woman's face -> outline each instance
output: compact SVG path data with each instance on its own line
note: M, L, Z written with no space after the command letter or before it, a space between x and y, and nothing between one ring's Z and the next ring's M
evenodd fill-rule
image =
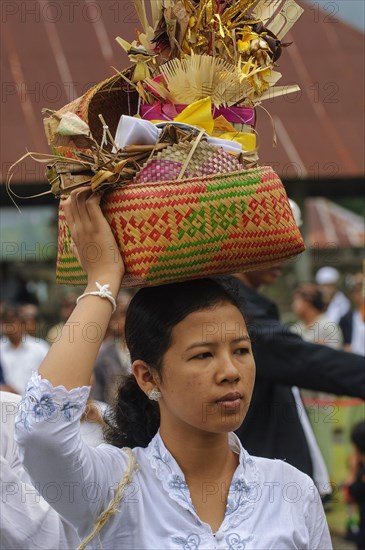
M157 385L162 395L160 400L161 430L190 430L214 433L225 433L237 429L241 424L247 412L253 389L255 374L255 364L245 322L239 310L233 304L223 303L217 305L212 309L191 313L172 330L172 344L163 358L163 378Z

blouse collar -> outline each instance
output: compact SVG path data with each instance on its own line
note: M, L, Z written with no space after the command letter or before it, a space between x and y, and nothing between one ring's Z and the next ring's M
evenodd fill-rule
M229 435L229 445L232 450L239 455L239 463L233 476L228 496L224 521L218 531L224 531L236 527L252 515L257 498L258 484L258 471L254 460L242 446L238 437L232 431ZM180 467L172 455L168 450L158 432L147 447L147 457L156 476L160 481L164 489L170 498L192 514L200 521L194 508L187 483ZM210 526L202 522L210 531Z

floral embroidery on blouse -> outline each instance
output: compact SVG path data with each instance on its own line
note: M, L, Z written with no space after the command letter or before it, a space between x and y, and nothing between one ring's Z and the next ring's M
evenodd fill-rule
M30 427L28 419L28 415L24 410L21 405L24 404L25 398L24 396L20 402L19 401L19 406L18 415L15 422L16 424L19 423L24 426L25 430L29 432L30 431Z
M240 458L240 464L233 477L227 500L226 512L224 520L221 526L220 530L225 531L229 529L235 528L250 517L254 511L255 503L257 499L258 473L254 462L250 457L246 457L243 450L243 454ZM246 483L247 475L250 482Z
M187 489L188 487L186 483L181 477L181 476L175 474L175 475L172 476L172 480L169 481L169 485L171 488L180 490L183 489Z
M226 517L231 515L240 510L240 522L251 514L251 509L253 506L251 495L253 491L253 487L248 485L243 477L239 477L238 479L232 481L231 489L228 496L226 510ZM246 511L244 512L239 509L245 507Z
M52 397L50 393L44 393L38 400L36 397L32 396L25 395L22 399L19 404L19 412L18 421L24 426L27 431L30 431L30 427L28 419L28 414L33 413L35 418L50 418L56 409ZM33 390L33 386L29 386L28 391Z
M81 405L77 403L66 402L61 409L62 416L63 416L66 421L71 422L72 419L73 421L73 412L77 412L81 409Z
M226 539L225 539L228 545L228 550L245 550L246 546L246 543L252 540L253 536L252 535L246 538L242 539L240 537L237 533L232 533L228 535L227 534Z
M242 449L239 465L233 477L228 496L225 517L219 530L225 532L237 528L242 522L246 520L252 515L257 497L258 473L254 462ZM198 518L197 514L191 499L188 485L180 468L164 445L164 444L158 432L148 447L148 453L151 465L154 470L157 477L170 497L192 513Z
M188 507L194 509L190 496L189 488L185 481L179 475L173 475L171 480L167 483L174 491L175 489L175 494L178 498L186 503Z
M156 439L154 443L154 452L153 457L156 461L160 461L168 470L171 474L172 470L168 463L169 459L169 456L164 452L163 456L162 454L160 445L158 439Z
M50 394L46 393L47 394L43 394L39 400L35 399L35 403L33 409L35 416L49 418L53 414L56 409L52 398Z
M177 544L181 546L184 550L197 550L199 547L201 540L198 534L190 534L187 538L181 537L172 537L172 541Z
M48 380L42 378L35 371L32 375L27 387L26 392L19 404L19 410L16 422L21 424L29 432L31 429L31 419L32 417L37 421L55 418L59 415L68 422L71 422L74 418L75 413L79 413L84 408L90 389L89 387L76 388L68 392L63 386L53 387Z
M172 455L164 447L161 439L159 435L153 439L152 453L150 454L152 467L154 468L157 476L162 482L163 486L165 489L173 499L181 503L185 508L195 512L190 496L189 488L181 472L177 473L173 473L173 464L168 463L173 461Z

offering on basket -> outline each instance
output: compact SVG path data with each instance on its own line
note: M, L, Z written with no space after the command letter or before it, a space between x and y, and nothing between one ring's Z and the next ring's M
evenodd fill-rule
M293 0L279 0L273 3L263 0L151 0L152 24L148 23L144 0L134 0L143 30L132 44L118 37L117 41L125 50L134 65L90 89L86 94L57 112L46 111L45 128L53 153L48 160L48 176L53 194L61 196L80 186L89 185L93 192L103 193L102 207L115 235L126 265L125 286L141 286L260 268L296 255L305 249L282 183L271 167L258 167L257 140L255 128L257 106L267 99L297 91L298 86L276 86L281 75L275 68L285 44L282 39L303 11ZM85 284L86 277L71 251L69 234L61 204L59 219L59 250L57 266L57 281L69 284Z

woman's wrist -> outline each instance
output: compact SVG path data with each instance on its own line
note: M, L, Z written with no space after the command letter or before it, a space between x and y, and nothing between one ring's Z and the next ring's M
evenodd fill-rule
M120 273L107 272L103 273L88 275L88 282L84 292L97 291L96 283L103 286L105 285L109 285L109 289L112 293L113 297L116 298L119 292L121 285L123 276Z

